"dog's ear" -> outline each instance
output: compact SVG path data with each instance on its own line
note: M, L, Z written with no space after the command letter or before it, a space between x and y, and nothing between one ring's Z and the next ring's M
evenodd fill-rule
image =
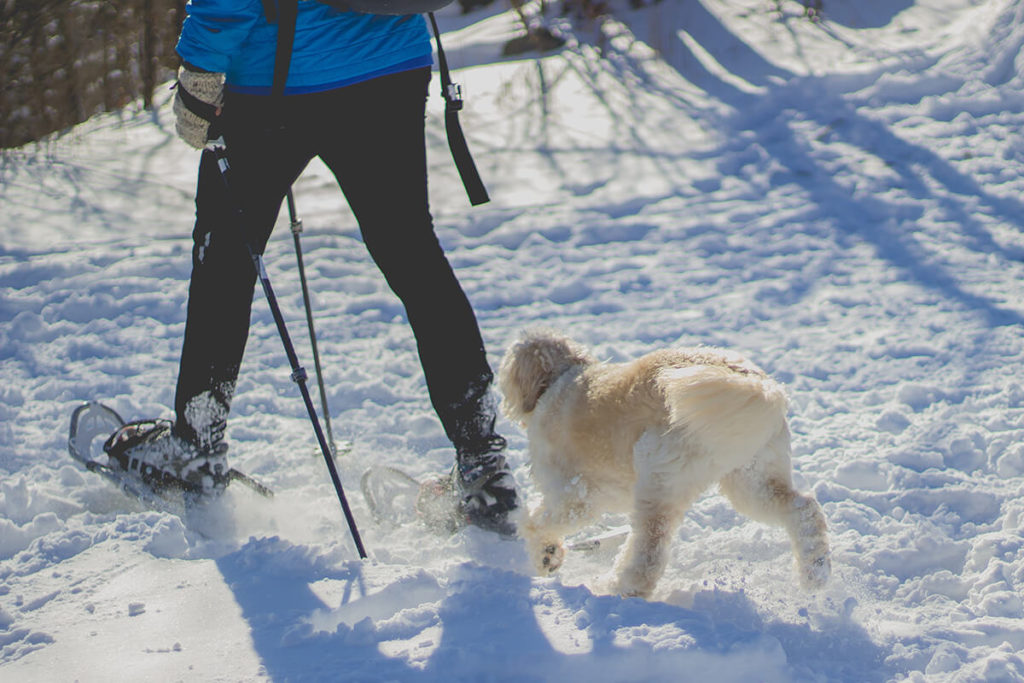
M546 367L544 357L535 346L524 340L520 340L511 346L505 354L498 373L498 385L503 397L501 406L504 413L510 420L520 422L535 409L538 400L550 383L550 368Z
M521 421L532 412L543 394L557 378L574 365L581 365L593 362L586 349L564 336L547 330L536 330L527 333L509 348L499 369L498 384L503 396L502 409L510 420Z

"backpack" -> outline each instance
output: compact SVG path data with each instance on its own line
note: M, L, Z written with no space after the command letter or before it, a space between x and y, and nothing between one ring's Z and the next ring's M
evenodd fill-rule
M440 34L433 12L450 4L454 0L315 0L340 10L367 14L400 15L427 13L431 24L437 49L442 93L445 103L445 127L450 150L471 204L475 206L489 201L489 197L470 154L458 117L458 111L464 106L459 85L452 82L445 54L441 45ZM262 0L265 14L269 23L278 22L278 36L276 48L272 96L279 97L283 94L291 59L299 0Z

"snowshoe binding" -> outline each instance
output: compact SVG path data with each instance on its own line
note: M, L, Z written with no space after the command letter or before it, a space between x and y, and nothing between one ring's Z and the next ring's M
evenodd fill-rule
M175 433L173 423L167 420L157 419L138 421L124 424L107 439L103 447L110 460L123 471L128 472L141 478L142 482L157 492L169 489L178 489L191 495L220 495L230 482L226 458L227 444L220 443L208 451L202 451Z

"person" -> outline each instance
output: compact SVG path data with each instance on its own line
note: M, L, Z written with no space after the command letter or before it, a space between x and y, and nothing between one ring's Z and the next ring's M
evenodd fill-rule
M456 519L507 535L515 531L508 514L519 504L505 455L506 442L495 430L496 406L490 392L493 377L475 315L435 235L428 203L425 131L425 109L432 62L430 37L422 15L380 16L344 12L317 2L299 2L294 44L283 97L271 97L277 30L259 0L190 0L176 49L182 60L174 105L177 133L194 148L206 148L210 123L185 104L189 96L212 106L231 169L231 190L242 206L232 206L212 150L202 151L198 179L192 269L173 420L145 420L125 426L108 440L108 450L122 462L216 493L227 485L225 429L248 334L256 273L244 240L262 254L287 191L313 157L319 157L333 173L356 218L366 247L388 284L402 302L413 331L431 402L455 451L455 466L432 487L450 496Z

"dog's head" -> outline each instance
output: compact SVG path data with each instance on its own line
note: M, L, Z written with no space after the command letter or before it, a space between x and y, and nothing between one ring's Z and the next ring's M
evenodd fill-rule
M507 418L516 422L522 422L535 408L542 394L565 372L574 366L592 363L593 359L587 349L561 334L545 329L528 330L508 349L501 364L498 375L498 386L503 396L502 408Z

